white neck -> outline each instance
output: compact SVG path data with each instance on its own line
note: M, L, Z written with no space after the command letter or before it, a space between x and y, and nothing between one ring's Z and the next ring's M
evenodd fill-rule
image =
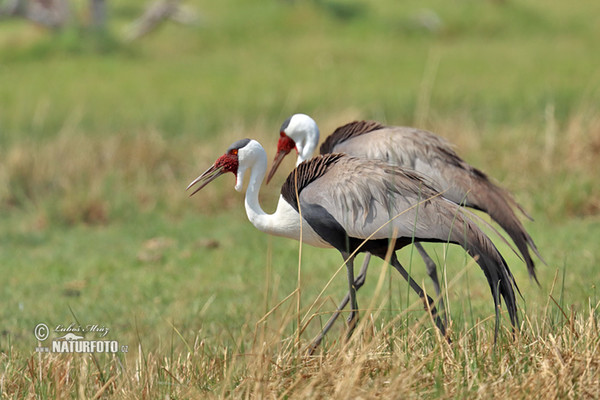
M259 157L251 168L251 172L248 186L246 190L245 201L245 207L248 218L257 229L267 233L271 233L269 229L273 222L273 215L270 215L264 212L259 203L258 194L266 172L267 166L266 154L265 157Z
M330 247L327 243L322 240L310 227L306 221L302 220L302 228L300 226L301 217L291 205L289 205L281 195L274 215L265 213L260 205L258 197L259 191L265 175L267 167L267 161L266 154L263 150L261 155L255 157L253 164L247 167L251 169L249 183L246 190L245 201L245 207L248 219L258 229L263 232L274 235L300 240L300 231L302 230L302 241L308 244L319 247Z

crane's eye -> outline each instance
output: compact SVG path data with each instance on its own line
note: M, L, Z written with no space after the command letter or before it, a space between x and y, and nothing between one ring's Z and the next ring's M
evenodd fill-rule
M230 152L230 154L234 155L238 155L238 149L232 149Z
M282 131L280 131L280 137L284 137L287 135Z

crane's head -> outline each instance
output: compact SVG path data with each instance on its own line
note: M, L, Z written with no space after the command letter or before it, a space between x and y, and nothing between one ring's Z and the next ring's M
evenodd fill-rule
M236 176L236 184L235 188L238 192L242 190L244 173L246 169L253 166L256 161L264 159L265 169L266 167L266 155L263 148L257 141L249 139L243 139L237 141L231 145L223 155L216 160L214 164L198 177L189 184L186 190L199 183L201 185L189 196L192 196L218 177L223 174L230 172Z
M277 153L270 171L267 177L267 184L269 182L282 161L285 157L292 149L296 149L298 156L296 165L310 158L316 147L319 140L319 130L315 121L309 116L305 114L295 114L284 121L280 129L280 137L277 146Z

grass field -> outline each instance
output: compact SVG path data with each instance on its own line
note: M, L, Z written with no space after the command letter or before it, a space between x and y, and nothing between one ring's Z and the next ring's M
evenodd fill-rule
M406 398L600 398L600 292L600 112L599 2L584 0L574 4L536 1L405 1L189 1L201 16L196 26L167 25L138 41L127 44L122 38L126 25L142 12L145 0L111 2L109 32L99 36L75 26L55 34L20 20L0 20L0 272L4 277L0 300L0 385L3 398ZM246 220L242 195L233 190L234 177L224 176L191 199L184 188L237 138L257 138L273 158L280 122L295 112L306 112L318 120L323 137L341 124L360 117L431 130L451 140L463 157L509 189L536 221L525 223L547 263L537 262L541 287L529 280L523 263L499 239L495 241L508 262L521 289L521 333L513 341L506 316L497 345L493 344L493 306L483 274L460 248L430 245L443 275L451 319L451 345L439 338L414 294L409 296L405 282L380 261L372 263L368 282L358 295L362 323L350 343L342 343L343 323L332 329L318 355L310 358L302 351L325 321L346 288L340 254L261 234ZM117 355L38 353L34 327L47 323L55 339L57 325L95 325L111 329L106 338L120 342ZM272 185L264 187L261 199L268 213L275 209L279 186L294 163L286 159ZM408 248L399 252L400 261L431 291L421 260ZM85 19L84 2L77 2L77 17ZM89 331L84 338L94 340L99 334Z

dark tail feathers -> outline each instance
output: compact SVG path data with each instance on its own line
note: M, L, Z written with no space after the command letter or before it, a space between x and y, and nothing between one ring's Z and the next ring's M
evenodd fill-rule
M517 305L516 301L515 290L521 295L520 291L508 266L503 258L492 242L474 223L459 217L452 233L452 240L461 244L477 262L487 278L494 300L496 316L496 336L499 328L499 320L500 295L504 299L513 327L518 327L518 322Z
M535 265L529 252L529 246L541 261L545 263L538 250L533 240L527 232L518 218L515 213L513 207L518 208L526 216L530 218L508 192L495 185L486 179L485 181L478 181L477 186L468 194L467 201L471 205L489 214L493 220L499 224L504 229L514 242L517 248L522 255L527 267L530 276L539 284L535 270Z

